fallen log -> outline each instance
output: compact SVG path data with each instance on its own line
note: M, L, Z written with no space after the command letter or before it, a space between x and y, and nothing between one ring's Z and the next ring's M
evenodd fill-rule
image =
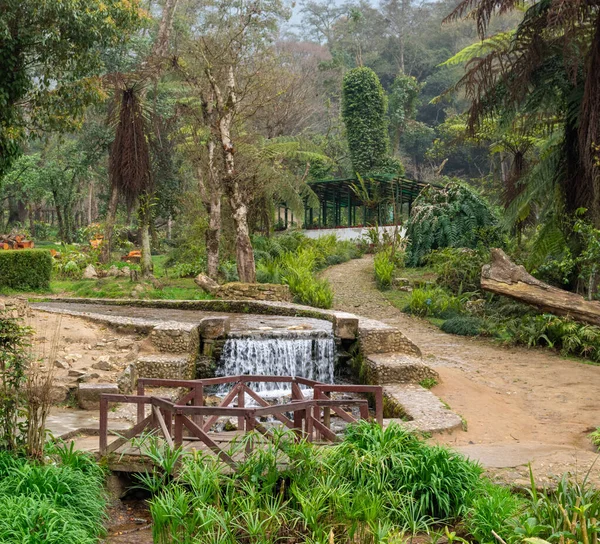
M509 297L518 301L532 305L546 312L571 318L578 321L600 326L600 302L586 300L581 296L549 285L538 280L529 274L523 266L514 264L501 249L491 249L492 263L483 266L481 276L481 286L483 290Z

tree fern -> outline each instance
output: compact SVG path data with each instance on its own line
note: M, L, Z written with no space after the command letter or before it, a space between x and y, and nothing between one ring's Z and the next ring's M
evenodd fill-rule
M424 258L431 250L446 247L476 247L480 240L479 236L481 229L497 226L497 220L485 201L471 189L457 183L451 182L442 189L431 186L425 188L415 201L408 224L407 233L410 240L410 249L409 264L416 266L422 264Z

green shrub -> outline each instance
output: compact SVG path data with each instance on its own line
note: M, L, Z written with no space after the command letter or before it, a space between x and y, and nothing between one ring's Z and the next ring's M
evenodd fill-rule
M498 542L492 531L496 532L504 541L509 541L513 533L513 525L520 512L524 511L525 501L517 495L511 493L510 489L488 483L475 498L465 518L465 525L470 534L481 544L494 544Z
M420 266L431 250L447 247L461 247L476 248L479 244L488 245L497 243L501 240L496 230L497 221L488 204L472 189L458 183L450 182L443 189L432 186L426 187L415 200L407 228L407 236L410 241L409 264L413 266Z
M489 251L480 248L476 250L465 248L445 248L433 251L427 258L427 262L432 266L437 275L437 282L440 286L448 289L455 294L480 290L480 286L481 268L489 261Z
M395 267L393 260L391 259L389 251L381 251L374 256L374 269L376 282L379 287L389 287L392 283Z
M103 471L87 457L82 461L83 457L71 448L69 454L57 455L59 459L64 458L66 464L39 465L25 459L14 456L5 452L0 452L0 542L11 544L33 543L58 544L94 544L103 532L105 500L103 489Z
M600 427L599 427L588 435L593 445L599 450L600 450Z
M466 300L457 296L450 295L442 289L437 288L414 289L411 293L408 305L406 309L409 313L422 317L437 317L447 319L463 312Z
M444 321L441 327L441 330L447 333L465 336L478 336L484 329L485 322L480 318L469 316L457 316Z
M7 288L24 291L35 290L44 290L49 289L52 270L52 258L49 251L43 250L5 250L0 252L0 288Z

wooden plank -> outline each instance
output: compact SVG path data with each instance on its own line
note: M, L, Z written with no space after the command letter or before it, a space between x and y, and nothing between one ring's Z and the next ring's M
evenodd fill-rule
M230 412L219 413L214 411L213 414L205 412L207 416L208 415L212 415L212 416L203 427L203 431L209 431L212 426L218 420L219 416L224 416L230 415ZM240 388L240 384L236 384L229 393L224 399L221 403L219 407L228 406L233 400L236 396ZM194 413L200 413L199 411Z
M152 408L153 414L157 421L167 443L172 450L175 447L169 431L161 413L159 408L153 405Z
M273 408L271 405L256 393L243 384L242 386L248 394L252 398L260 405L266 408ZM294 428L294 423L287 417L280 413L271 412L266 415L272 415L281 422L289 428L292 429ZM293 411L291 410L284 410L287 411ZM284 405L287 406L292 406L290 405Z
M111 453L115 451L121 446L139 434L149 426L152 422L152 415L150 415L132 427L131 429L123 431L118 438L107 446L101 454L104 455Z
M253 413L254 417L256 417L280 414L286 412L292 412L296 410L300 410L309 408L315 406L315 401L311 400L306 400L308 401L303 401L292 403L276 405L268 405L268 407L260 408L256 408L250 409Z
M328 428L319 421L313 418L313 422L312 423L315 429L317 429L321 435L328 439L331 442L338 442L339 438Z
M231 457L218 446L208 435L205 431L187 417L183 417L183 423L190 431L210 448L221 460L225 462L234 469L238 467Z

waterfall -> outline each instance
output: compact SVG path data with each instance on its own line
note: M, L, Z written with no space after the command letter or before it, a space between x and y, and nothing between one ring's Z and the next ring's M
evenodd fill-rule
M308 335L241 336L228 338L224 345L217 374L219 376L246 375L273 375L302 377L326 383L333 383L335 352L334 338L329 334L314 334ZM279 393L290 390L291 384L273 383L252 383L251 388L258 393Z

